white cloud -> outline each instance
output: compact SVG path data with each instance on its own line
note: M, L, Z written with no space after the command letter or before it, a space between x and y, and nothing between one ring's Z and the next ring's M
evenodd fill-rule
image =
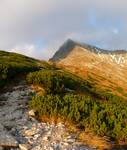
M34 55L36 52L35 46L33 45L20 45L22 46L17 46L10 50L10 52L14 52L27 55L33 57L34 57Z
M46 60L52 57L56 50L54 49L55 50L51 49L50 48L47 52L47 50L43 48L38 49L35 45L23 44L25 45L19 45L11 49L10 52L13 52L26 55L27 56L29 56L35 58L42 59L42 58Z
M127 0L88 0L90 1L84 0L44 0L1 0L0 3L0 49L11 50L32 56L46 59L50 57L55 51L58 47L66 38L70 38L84 42L93 43L97 43L97 45L101 45L108 48L126 48L127 46L126 40L127 32L126 26L127 22L127 10L126 8L127 4ZM92 23L89 18L91 15Z

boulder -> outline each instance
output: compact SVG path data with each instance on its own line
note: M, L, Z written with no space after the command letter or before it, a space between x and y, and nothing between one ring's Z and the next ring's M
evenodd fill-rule
M22 150L28 150L27 145L23 144L19 144L19 148Z
M30 117L35 117L35 111L33 109L29 111L28 114Z
M28 137L31 136L35 135L36 134L36 130L26 130L24 133L24 135Z
M8 133L2 125L1 123L0 125L0 147L18 147L18 143L13 136Z

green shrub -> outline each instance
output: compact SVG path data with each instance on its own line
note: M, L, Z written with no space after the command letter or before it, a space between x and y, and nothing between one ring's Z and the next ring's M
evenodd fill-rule
M39 70L39 68L38 61L34 59L24 56L19 54L6 52L2 51L0 51L0 87L3 87L9 80L13 79L16 75L20 75L22 72L22 74L27 73L33 71Z
M70 94L66 94L62 97L58 95L35 96L34 96L31 102L31 107L36 110L39 116L44 115L51 116L49 117L55 116L70 120L76 124L80 127L84 127L84 129L88 129L102 136L107 136L113 139L118 140L123 140L127 141L127 136L125 131L127 131L127 103L120 100L117 101L117 103L113 101L108 101L105 103L99 102L95 99L93 99L87 96Z
M28 83L33 84L39 85L45 88L45 89L48 95L49 94L63 94L67 89L71 90L75 90L79 88L80 86L81 88L81 85L80 80L74 79L68 74L66 74L66 73L59 70L43 69L43 70L35 72L28 74L27 79Z
M120 93L124 92L122 91L124 90L120 87L117 87L117 91Z

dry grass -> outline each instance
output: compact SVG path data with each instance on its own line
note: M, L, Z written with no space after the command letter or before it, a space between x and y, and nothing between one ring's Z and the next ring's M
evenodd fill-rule
M39 95L45 95L45 91L44 88L40 87L42 86L35 85L31 85L31 88Z
M99 56L86 50L82 51L83 50L79 47L75 47L72 51L67 57L62 59L55 64L55 61L54 63L55 65L65 69L83 78L84 79L88 79L88 75L91 74L94 79L99 80L95 83L98 84L100 87L109 88L110 83L111 84L113 85L113 90L111 87L111 89L114 93L115 91L114 87L122 87L125 91L126 93L127 89L127 80L126 78L127 74L127 70L125 69L127 64L122 68L114 62L110 63L109 63L104 59L106 61L102 61ZM107 55L103 55L107 58L108 61L111 58ZM115 93L116 95L118 94L116 93Z
M94 147L98 149L99 150L109 150L111 145L110 144L110 143L107 137L100 137L92 133L81 132L80 137L81 141L82 141L86 144L92 147Z
M45 115L41 115L40 117L39 115L39 119L38 117L39 121L43 122L47 122L51 124L52 123L57 124L61 122L63 122L63 120L61 118L57 117L50 117Z

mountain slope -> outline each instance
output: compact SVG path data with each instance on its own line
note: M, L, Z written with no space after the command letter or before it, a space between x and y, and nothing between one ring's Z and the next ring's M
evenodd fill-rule
M37 60L33 58L28 57L20 54L10 52L0 51L0 87L2 87L10 80L14 79L17 75L20 76L18 75L23 75L31 71L35 71L39 69L44 67L45 68L49 66L48 63Z
M76 139L72 139L66 140L66 145L69 149L73 149L73 145L75 148L75 143L79 148L82 143L79 145L77 145L77 139L79 143L81 138L86 144L96 147L99 149L109 149L112 145L109 140L115 140L119 145L118 141L123 141L125 145L127 141L126 130L127 132L127 103L124 99L112 92L108 90L103 90L102 85L101 88L95 86L98 82L98 78L104 81L104 76L101 74L97 74L87 75L87 79L85 80L65 70L49 64L47 62L38 60L14 53L10 53L2 51L1 50L0 55L0 86L5 88L0 88L0 90L3 89L0 93L0 114L1 118L0 123L0 135L2 135L2 142L0 139L0 146L5 147L16 146L16 147L20 146L31 147L30 149L35 149L39 146L48 146L44 143L42 138L47 141L48 145L51 143L55 143L53 149L56 149L56 144L61 147L64 140L61 135L59 131L53 129L56 129L54 125L57 121L61 121L68 124L75 130L74 133L76 133ZM69 53L66 54L65 60L68 56L72 56L71 52L75 55L77 44L73 47L72 43ZM45 127L38 122L35 118L37 118L41 121L45 121L48 122ZM28 108L32 109L32 114L29 119L27 110ZM62 130L62 135L67 134L67 130ZM121 88L117 87L119 92L123 92ZM48 124L49 122L54 122L50 127ZM4 140L7 134L9 135L8 139ZM57 141L57 136L54 136L54 133L59 136ZM61 124L60 129L65 124ZM13 137L17 140L16 144ZM32 99L30 103L27 100ZM81 149L90 149L85 147ZM42 134L39 133L41 128ZM18 81L14 79L18 77ZM27 86L29 82L31 86ZM62 140L59 140L60 135ZM79 49L77 53L79 55ZM16 85L12 83L16 82ZM3 86L7 83L7 86ZM59 125L55 126L58 128ZM13 82L10 82L11 79ZM68 135L71 137L71 134ZM91 59L89 58L87 61ZM27 78L23 78L27 76Z
M92 46L85 44L75 42L69 39L65 42L50 60L51 62L55 62L58 65L86 79L86 78L92 80L96 86L100 86L102 88L106 88L111 90L121 95L122 89L127 90L127 81L126 77L127 73L127 51L123 50L117 50L113 51L105 50ZM124 93L123 91L122 95L126 95L125 91ZM121 91L116 88L122 88Z

